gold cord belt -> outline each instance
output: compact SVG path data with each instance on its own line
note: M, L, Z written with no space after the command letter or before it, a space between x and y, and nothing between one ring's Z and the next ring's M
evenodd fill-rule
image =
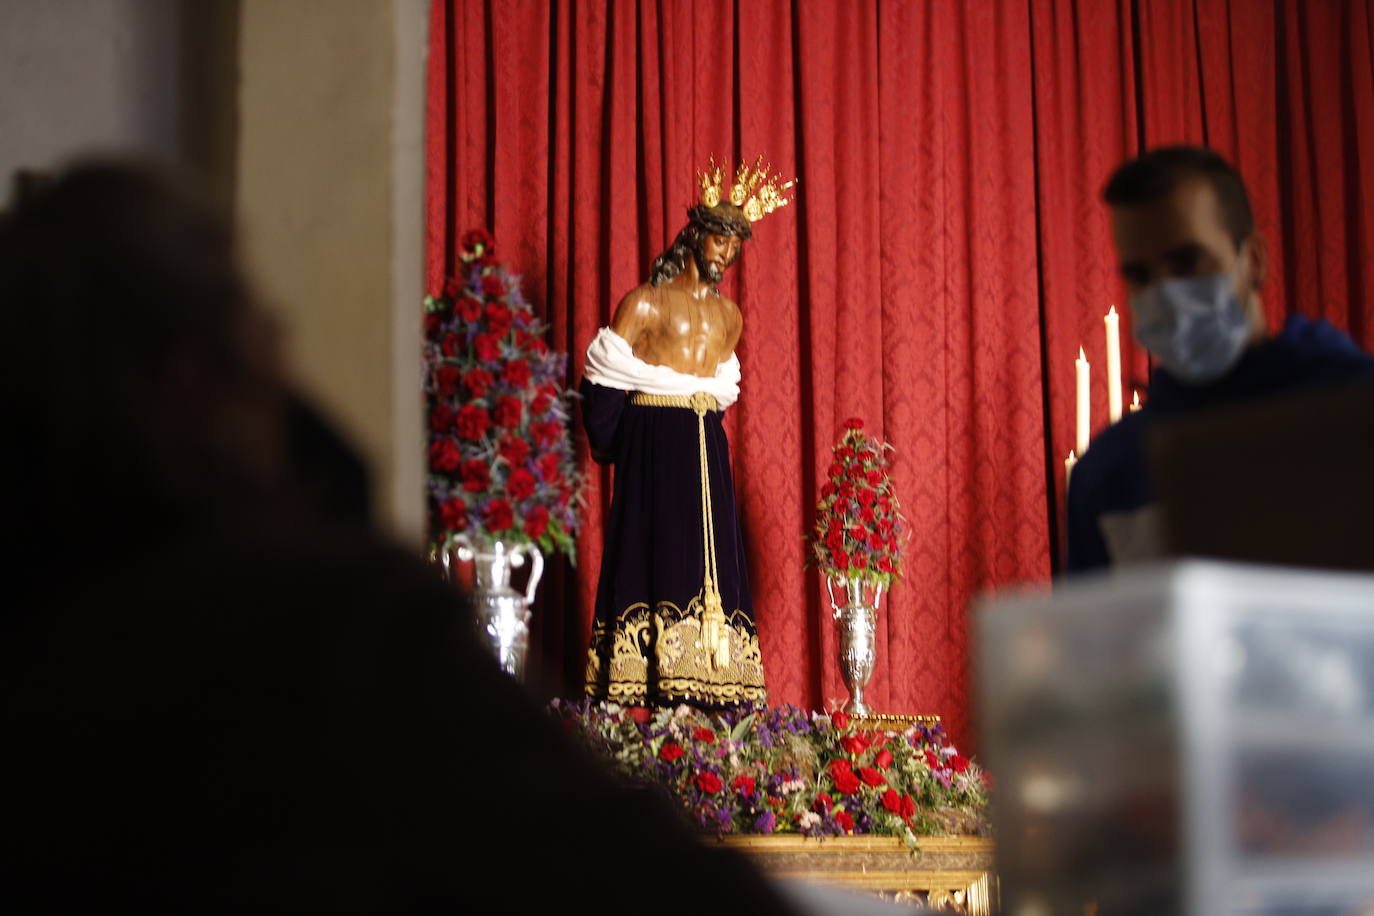
M701 599L703 608L700 638L702 647L708 651L715 667L724 667L730 663L729 635L718 587L718 574L716 558L713 516L704 418L707 411L720 409L716 398L704 392L697 392L691 395L659 395L636 392L630 396L631 403L640 406L673 407L689 408L697 413L698 425L700 481L703 525L704 578Z

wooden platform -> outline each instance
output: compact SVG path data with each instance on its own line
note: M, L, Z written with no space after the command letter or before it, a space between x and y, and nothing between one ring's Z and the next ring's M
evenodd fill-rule
M717 841L746 853L770 874L878 893L889 900L922 902L933 911L988 916L993 912L996 890L993 872L993 840L982 837L943 836L919 838L920 852L914 853L896 837L841 837L818 839L792 835L772 836L728 836Z

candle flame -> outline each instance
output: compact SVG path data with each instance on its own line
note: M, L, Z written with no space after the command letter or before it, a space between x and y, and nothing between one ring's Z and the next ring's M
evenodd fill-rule
M1114 304L1112 304L1108 313L1108 317L1116 317L1117 314L1115 309Z
M1133 400L1132 405L1138 407L1139 405L1139 393L1137 389L1133 393Z
M1084 350L1082 346L1080 346L1080 351L1079 355L1078 360L1086 362L1086 358Z
M1071 449L1068 458L1071 461L1076 461L1075 451Z

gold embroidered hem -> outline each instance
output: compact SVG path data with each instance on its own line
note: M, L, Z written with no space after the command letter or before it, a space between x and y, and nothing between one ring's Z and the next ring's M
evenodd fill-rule
M611 624L595 621L586 671L586 694L626 705L675 705L679 703L708 707L764 702L766 698L759 640L747 615L737 610L726 616L722 634L730 647L723 663L709 639L702 643L703 608L698 595L684 611L669 601L660 602L652 613L646 603L631 604Z

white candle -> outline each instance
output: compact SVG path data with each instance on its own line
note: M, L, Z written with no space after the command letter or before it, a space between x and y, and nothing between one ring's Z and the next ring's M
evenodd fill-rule
M1139 394L1138 390L1133 390L1133 400L1129 411L1134 412L1141 410L1141 405L1139 399Z
M1082 347L1080 347L1080 353L1076 363L1076 450L1080 455L1088 449L1090 437L1090 368Z
M1122 412L1121 362L1120 355L1119 317L1113 305L1105 318L1107 371L1108 387L1108 402L1110 422L1115 423L1121 418Z
M1065 483L1067 488L1073 468L1076 463L1075 451L1071 450L1064 463L1065 471Z

